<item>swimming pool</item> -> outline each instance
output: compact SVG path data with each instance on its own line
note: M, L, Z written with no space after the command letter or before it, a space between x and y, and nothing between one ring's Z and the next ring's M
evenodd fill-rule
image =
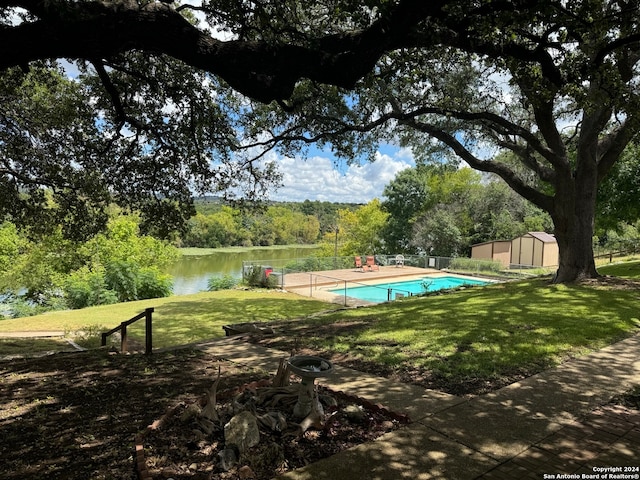
M361 286L335 289L331 289L330 292L371 302L379 303L398 298L427 292L459 287L465 285L486 285L492 282L460 277L446 276L441 277L426 277L415 280L374 285L370 286Z

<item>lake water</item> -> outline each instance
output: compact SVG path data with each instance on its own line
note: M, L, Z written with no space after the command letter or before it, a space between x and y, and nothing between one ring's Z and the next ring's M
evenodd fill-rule
M215 276L230 275L240 279L242 275L242 262L259 260L265 263L272 261L281 261L312 256L318 247L290 247L288 248L264 248L248 249L237 252L216 252L204 255L185 255L167 271L174 277L173 294L180 295L195 293L207 290L208 279Z

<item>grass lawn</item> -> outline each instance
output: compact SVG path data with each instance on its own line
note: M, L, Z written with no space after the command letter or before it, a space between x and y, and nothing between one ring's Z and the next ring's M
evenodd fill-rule
M21 355L27 352L59 352L71 349L69 343L61 339L43 338L0 338L0 355Z
M550 285L547 277L471 288L442 295L410 298L370 307L336 311L337 306L294 295L271 291L220 291L53 313L22 319L0 321L0 331L111 328L151 306L155 307L154 320L154 347L174 346L223 335L222 325L247 321L267 322L273 325L278 334L264 339L263 343L288 351L296 348L328 356L336 361L430 386L441 387L453 391L451 385L488 383L492 388L540 371L574 356L582 355L640 331L640 289L632 285ZM640 279L640 261L600 266L601 274ZM142 322L130 328L131 335L143 340L143 326ZM314 314L328 310L323 316ZM478 391L475 386L466 391Z
M216 292L206 292L190 295L170 297L94 307L78 310L57 311L26 318L0 320L0 332L58 330L70 332L81 330L95 333L108 330L133 317L149 307L154 307L153 322L153 347L158 348L185 344L200 340L224 335L222 325L249 321L266 322L280 319L306 316L319 312L339 308L337 305L329 304L297 295L267 290L261 291L228 290ZM144 337L144 319L127 328L130 335L143 341Z
M372 307L347 310L307 320L304 326L291 323L276 326L276 330L287 329L300 347L356 365L369 363L381 373L401 376L406 380L425 379L426 385L431 386L486 382L503 384L540 371L572 357L590 352L640 331L640 312L637 308L640 297L640 290L576 285L550 285L547 279L534 279L472 288L444 295L411 298ZM293 345L292 341L281 337L272 344L286 350Z
M630 261L615 263L609 263L598 267L599 272L604 275L614 276L623 278L640 279L640 262L637 258Z

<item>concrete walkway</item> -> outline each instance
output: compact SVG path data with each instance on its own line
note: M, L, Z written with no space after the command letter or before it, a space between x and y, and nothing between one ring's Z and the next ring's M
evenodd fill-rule
M330 377L322 380L323 384L382 404L397 412L407 414L413 423L377 439L284 475L280 479L312 480L325 479L330 480L444 479L448 480L542 478L574 474L581 478L610 478L593 468L640 466L640 412L606 404L613 396L624 393L633 385L640 385L640 334L593 353L571 361L490 394L467 399L392 381L338 366ZM245 343L240 337L232 337L201 345L203 349L227 359L275 373L279 360L289 354ZM581 477L582 473L600 476Z

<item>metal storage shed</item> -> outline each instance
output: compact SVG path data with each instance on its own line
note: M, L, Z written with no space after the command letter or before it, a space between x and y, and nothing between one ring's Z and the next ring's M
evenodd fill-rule
M559 253L556 240L553 235L543 232L528 232L528 233L516 238L511 241L511 264L540 267L557 266Z
M554 236L544 232L529 232L509 241L494 241L473 245L471 257L479 259L488 259L501 262L506 267L510 264L537 267L549 267L558 265L558 246Z
M508 241L493 241L477 244L472 246L471 258L480 259L486 259L496 261L500 261L505 268L507 268L511 262L511 241L507 240Z

